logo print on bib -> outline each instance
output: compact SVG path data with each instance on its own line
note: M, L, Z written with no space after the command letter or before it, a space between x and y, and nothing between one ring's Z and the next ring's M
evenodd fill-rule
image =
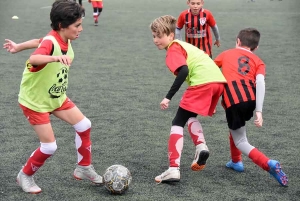
M68 68L66 67L64 67L60 69L60 70L57 74L57 83L53 84L48 91L48 94L49 92L51 98L58 98L63 94L65 93L67 89L68 79Z

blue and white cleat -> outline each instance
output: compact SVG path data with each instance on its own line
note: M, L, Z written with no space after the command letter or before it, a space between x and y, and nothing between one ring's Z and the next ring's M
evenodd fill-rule
M281 166L279 162L275 160L269 160L268 163L269 169L270 167L269 173L283 186L287 187L288 185L288 179L286 174L282 171Z

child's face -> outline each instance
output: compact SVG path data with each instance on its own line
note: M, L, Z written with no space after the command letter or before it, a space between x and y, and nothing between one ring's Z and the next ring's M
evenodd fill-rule
M155 45L156 45L159 50L166 49L167 49L167 48L170 43L170 42L174 40L174 33L172 33L168 36L165 34L161 35L163 36L158 36L157 33L153 32L152 33L153 37L153 41Z
M188 0L187 3L192 13L192 14L196 15L199 14L200 9L202 8L204 3L203 0Z
M82 25L82 18L79 18L77 21L70 25L66 28L61 28L60 31L62 37L67 41L68 39L70 40L74 40L79 37L81 31L83 30Z

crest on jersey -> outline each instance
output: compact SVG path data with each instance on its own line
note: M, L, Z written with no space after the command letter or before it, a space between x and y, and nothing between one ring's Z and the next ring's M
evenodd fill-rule
M206 17L201 18L199 20L202 27L206 22Z

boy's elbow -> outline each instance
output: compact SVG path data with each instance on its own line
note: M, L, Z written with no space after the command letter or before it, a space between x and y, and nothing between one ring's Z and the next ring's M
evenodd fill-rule
M31 55L29 58L29 63L32 65L37 65L36 55L35 57L35 55Z
M40 65L38 57L38 55L31 55L29 58L29 62L30 64L35 66Z
M28 61L29 61L30 64L34 65L34 57L32 56L30 56Z

